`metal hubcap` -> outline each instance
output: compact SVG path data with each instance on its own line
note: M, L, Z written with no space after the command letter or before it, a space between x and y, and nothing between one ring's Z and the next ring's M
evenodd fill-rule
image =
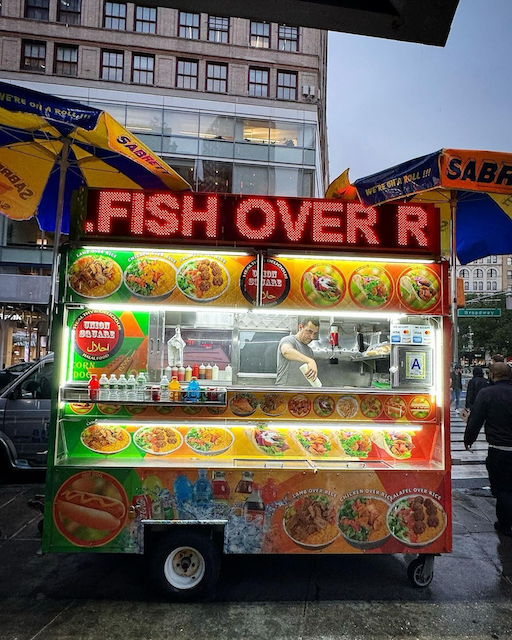
M206 565L204 558L198 550L190 547L178 547L171 552L167 558L164 565L164 573L166 578L171 585L178 589L189 589L198 585L205 575Z

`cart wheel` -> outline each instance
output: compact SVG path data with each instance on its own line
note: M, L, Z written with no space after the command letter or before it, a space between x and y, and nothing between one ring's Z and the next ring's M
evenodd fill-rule
M407 569L407 574L410 581L414 587L421 588L427 587L432 582L434 573L433 570L433 558L430 563L426 558L418 557L410 563Z
M151 555L151 575L156 587L172 600L185 601L198 600L216 585L220 567L220 550L208 533L190 529L181 531L177 530L154 541L155 548Z

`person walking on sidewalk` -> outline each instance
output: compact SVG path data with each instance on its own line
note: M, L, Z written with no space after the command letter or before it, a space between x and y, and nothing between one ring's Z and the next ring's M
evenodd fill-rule
M494 526L496 530L507 536L512 537L512 382L508 365L504 363L496 362L491 369L491 376L494 384L479 391L478 396L469 417L464 436L464 442L466 450L470 450L484 424L486 439L489 444L488 454L486 462L492 494L496 497L496 509L497 521Z
M466 394L465 407L467 410L471 411L476 400L478 394L480 390L484 388L489 386L489 380L484 377L483 370L481 367L475 366L473 370L473 376L469 382L467 388Z
M460 398L462 390L462 369L460 365L456 365L454 369L450 375L451 379L451 400L452 404L455 400L455 409L458 410L459 406Z

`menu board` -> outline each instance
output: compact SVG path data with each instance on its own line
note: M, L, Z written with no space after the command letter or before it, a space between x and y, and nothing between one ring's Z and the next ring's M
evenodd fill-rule
M261 267L255 256L218 253L178 253L153 250L142 251L98 248L71 250L68 261L66 301L92 300L124 303L128 302L150 304L200 304L233 308L276 307L293 310L300 309L343 311L383 311L441 315L448 311L447 293L442 286L444 265L434 264L385 263L305 258L261 258Z

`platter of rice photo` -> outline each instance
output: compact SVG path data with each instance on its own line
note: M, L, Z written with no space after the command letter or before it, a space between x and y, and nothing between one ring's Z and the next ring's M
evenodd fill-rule
M390 503L382 498L374 496L360 496L345 500L338 512L338 526L344 539L352 546L361 550L368 550L380 547L390 538L390 532L387 525L387 515Z
M382 449L392 457L399 460L409 459L411 457L414 446L412 439L414 432L409 432L401 430L384 430L382 431L376 431L372 433L372 440L378 447Z
M92 424L82 431L80 438L83 445L90 450L96 453L107 455L119 453L128 447L131 442L131 437L127 430L120 426Z
M158 256L146 255L148 256L136 256L130 263L124 273L124 284L131 294L140 299L153 300L151 301L164 299L170 295L176 286L176 271L174 266L170 261Z
M286 507L283 517L283 527L286 534L295 544L304 549L311 550L319 550L328 547L340 536L340 531L336 523L336 508L327 495L311 493L297 499Z
M439 502L433 498L422 495L413 494L398 500L389 508L387 515L387 524L393 537L410 547L423 547L429 545L441 536L446 526L447 521L445 511Z
M206 456L213 456L225 453L232 445L234 441L234 435L231 430L223 427L202 427L198 426L190 428L185 437L185 443L194 453Z
M269 416L279 416L286 410L287 406L286 398L283 394L277 393L265 393L260 401L260 408L262 412Z
M217 260L207 257L196 257L187 260L179 267L176 278L178 289L189 299L196 302L209 302L218 298L228 289L230 280L229 273L223 264Z
M100 253L91 253L80 257L69 265L68 274L68 283L72 290L81 296L87 298L99 299L107 297L116 292L120 287L122 283L122 272L121 268L115 260L108 256Z
M155 426L141 426L133 435L133 440L136 446L142 451L151 455L167 455L178 449L182 445L183 439L181 433L174 428L169 426L159 425Z

